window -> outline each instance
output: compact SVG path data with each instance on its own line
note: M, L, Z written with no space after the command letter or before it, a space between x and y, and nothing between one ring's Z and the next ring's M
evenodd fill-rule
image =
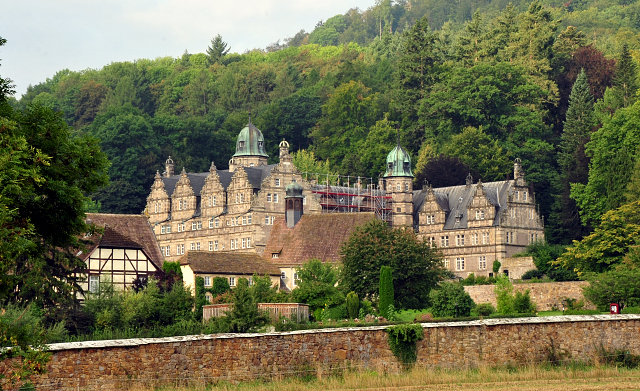
M436 245L436 238L434 237L429 237L429 243L431 247L435 247Z
M247 248L250 248L251 246L251 238L249 238L251 237L247 238Z
M214 244L214 251L218 251L218 242L217 240L213 242Z
M429 215L427 216L426 217L426 224L431 225L431 224L435 224L435 215Z
M204 278L204 285L205 287L209 287L212 286L211 283L211 277L207 276L205 277Z
M448 259L443 259L443 264L445 269L449 269L450 267L450 260Z
M277 253L272 253L272 259L279 258L279 254Z
M200 242L196 242L196 251L199 251L200 249Z
M464 271L465 269L465 259L461 257L457 257L459 258L456 258L456 271Z
M240 225L240 219L241 218L237 217L235 219L235 223L236 227L238 225Z
M215 206L216 206L217 197L215 196L213 196L212 199L212 205Z
M176 245L176 254L179 255L183 255L185 250L185 248L184 244L180 244Z
M213 298L212 297L211 293L207 292L205 296L205 297L207 301L207 302L211 303Z
M200 221L198 222L197 223L197 228L198 230L202 229L202 222Z
M254 284L252 277L249 277L248 280L248 285L251 286Z
M209 241L208 251L209 249L209 251L213 251L213 241Z
M441 246L439 247L449 247L449 237L447 236L442 236L441 239Z
M169 256L170 254L170 246L166 246L165 249L165 256Z
M266 216L265 219L265 225L269 225L270 220L269 216Z
M280 179L275 179L275 186L279 187L280 185Z
M396 185L396 191L400 191L401 189L401 185L402 184L398 183Z
M520 192L518 191L516 191L516 200L519 201L520 199Z
M212 228L213 228L213 219L210 219L209 222L209 226L207 227Z
M534 243L535 241L535 237L533 233L531 234L530 235L530 243Z
M235 203L239 203L239 195L240 194L236 193L235 198Z
M231 239L230 242L230 249L233 250L235 249L234 244L234 239Z
M478 245L478 235L479 234L475 233L471 235L471 244L474 245Z
M190 246L190 250L193 250L191 251L195 250L195 243L191 243Z
M252 216L250 213L247 217L247 224L250 225L252 224Z
M172 226L168 225L166 227L166 231L167 235L169 233L171 233L171 227Z
M248 217L244 216L242 218L242 225L246 225L247 223L247 218Z
M242 238L241 243L242 243L242 247L243 249L246 248L246 239L244 238Z
M516 216L516 212L515 208L511 207L510 210L510 216L511 218L515 218Z
M465 240L464 235L456 235L456 246L464 246L465 244Z
M281 273L281 279L286 279L286 273L287 272L283 271Z
M272 200L272 196L271 194L267 194L267 202L271 202Z
M506 243L514 243L515 241L514 233L512 232L506 232Z
M197 225L196 222L192 222L192 226L191 228L192 230L196 230L197 229Z
M232 287L236 286L235 285L235 277L229 277L229 285Z
M526 192L523 192L523 201L525 201L525 203L528 199L528 192L524 191Z
M489 235L489 233L488 232L484 232L483 234L482 232L482 244L490 244Z
M409 191L409 184L407 183L405 183L405 191Z
M215 219L214 221L215 225L215 228L219 228L219 219Z
M99 276L91 275L93 276L89 276L89 291L92 293L98 293L99 289Z
M242 193L240 193L240 203L244 203L244 194Z
M293 285L296 286L299 279L298 278L298 274L296 273L294 273L293 278Z
M178 201L178 210L182 210L182 201L180 201L182 200Z
M274 224L275 216L271 216L270 225L273 225Z
M398 214L399 213L401 212L401 208L399 206L397 209Z
M278 194L273 194L273 201L274 203L278 203Z
M479 259L479 264L478 266L479 270L486 270L487 266L486 256L480 256Z
M480 211L476 211L476 220L484 220L485 218L485 214L483 210L478 210Z
M161 234L165 234L166 232L166 226L161 226Z

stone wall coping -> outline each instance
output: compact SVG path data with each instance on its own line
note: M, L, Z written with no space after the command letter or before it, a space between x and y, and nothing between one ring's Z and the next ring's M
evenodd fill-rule
M48 344L49 351L127 347L132 347L151 344L178 343L193 341L240 338L251 338L269 336L280 336L304 334L367 331L383 330L392 326L377 326L302 330L287 332L254 333L232 334L234 333L181 336L160 338L145 338L75 342ZM487 319L471 321L451 322L435 322L421 323L422 328L463 327L494 326L503 325L582 322L597 321L611 321L640 320L640 314L627 314L613 315L606 314L602 315L574 315L539 317L511 318Z

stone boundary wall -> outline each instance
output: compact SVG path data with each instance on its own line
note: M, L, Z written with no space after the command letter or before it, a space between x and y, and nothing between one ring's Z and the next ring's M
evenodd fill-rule
M125 389L131 386L169 384L210 383L220 380L247 380L259 377L285 376L306 371L325 374L341 368L359 369L364 368L380 371L395 372L399 370L399 363L388 348L386 326L356 328L309 330L293 332L258 334L220 334L166 338L101 341L53 344L49 346L53 354L47 373L33 380L38 389L63 390ZM548 360L548 348L552 346L564 357L571 360L585 360L594 357L598 348L621 349L640 355L640 315L597 315L593 316L577 316L495 319L468 322L422 323L425 336L418 344L418 367L430 367L461 368L542 362ZM0 362L0 372L5 372L12 362Z
M584 300L582 288L590 283L583 281L569 281L567 282L529 283L519 283L513 284L515 292L519 291L523 292L529 289L532 301L536 302L538 311L550 311L554 306L561 310L562 308L562 299L566 297L578 300ZM494 289L495 285L475 285L464 287L476 304L489 303L496 307L497 304ZM585 300L585 309L595 309L595 306Z

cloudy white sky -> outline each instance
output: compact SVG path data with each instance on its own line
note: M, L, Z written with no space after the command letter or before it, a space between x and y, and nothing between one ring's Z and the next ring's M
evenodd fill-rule
M30 84L37 84L54 75L57 71L67 68L75 71L90 68L100 68L112 62L167 56L179 57L186 49L191 53L204 52L214 36L219 33L231 47L231 51L241 53L248 49L263 48L277 40L292 36L301 29L311 31L317 22L356 7L364 10L375 4L373 0L160 0L0 0L0 36L9 41L0 50L0 76L11 78L16 86L18 99Z

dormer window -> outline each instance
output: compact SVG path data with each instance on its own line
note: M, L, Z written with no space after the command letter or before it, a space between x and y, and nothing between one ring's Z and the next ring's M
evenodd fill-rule
M393 168L393 163L391 162L389 163L388 164L388 170L392 170Z
M239 149L244 149L245 143L245 141L239 141L238 145Z
M264 142L262 141L258 141L258 146L259 148L263 148L263 146Z
M410 168L409 163L410 162L404 162L403 167L405 171L409 171Z

